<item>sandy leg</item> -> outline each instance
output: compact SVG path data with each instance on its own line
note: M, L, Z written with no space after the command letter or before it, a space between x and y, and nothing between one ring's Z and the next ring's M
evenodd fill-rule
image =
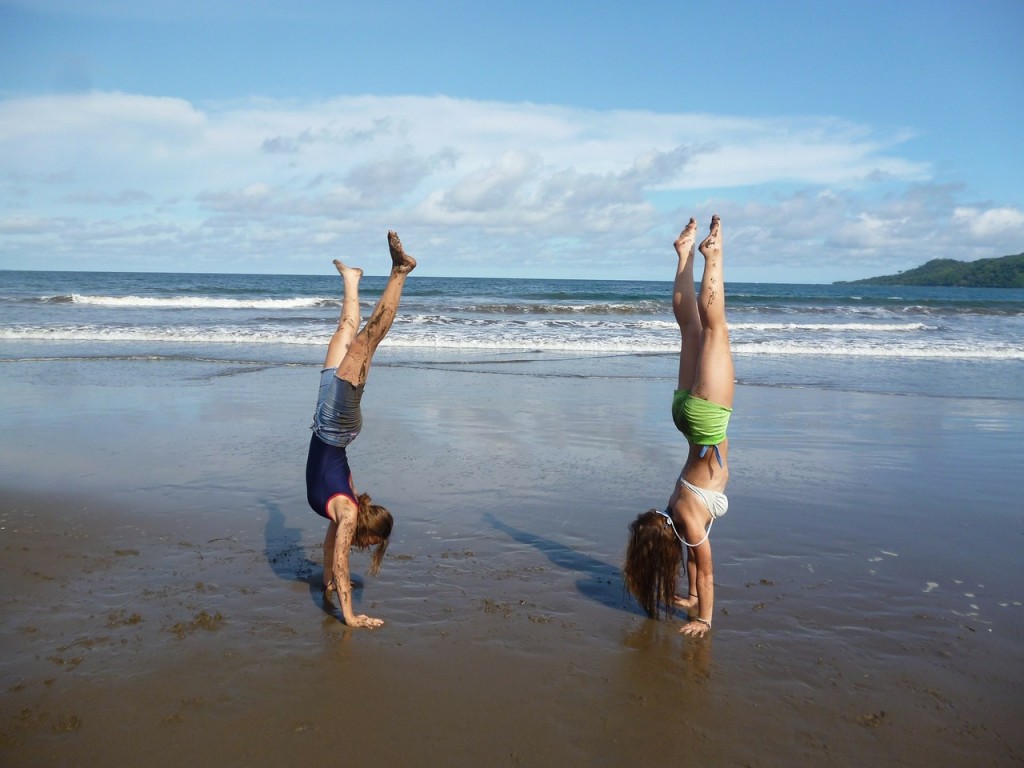
M412 271L416 266L416 260L405 252L399 237L396 232L388 230L388 239L389 247L393 264L393 270L402 274L406 274Z
M709 235L701 243L698 248L702 255L707 259L721 258L722 253L720 231L720 217L717 215L713 215ZM691 225L696 226L691 218Z

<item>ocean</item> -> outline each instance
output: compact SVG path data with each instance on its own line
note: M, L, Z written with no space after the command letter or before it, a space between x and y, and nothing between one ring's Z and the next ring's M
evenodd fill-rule
M1024 393L1024 290L833 285L732 283L727 286L727 307L739 385L802 387L915 395L1022 399ZM153 362L173 360L253 366L318 365L340 308L341 281L335 273L314 276L274 275L1 271L0 280L0 363L74 360ZM526 375L615 376L674 379L679 335L671 313L670 282L420 277L414 274L408 281L395 327L380 349L374 365L442 367L459 366ZM366 319L386 280L381 276L365 276L361 284L362 317Z

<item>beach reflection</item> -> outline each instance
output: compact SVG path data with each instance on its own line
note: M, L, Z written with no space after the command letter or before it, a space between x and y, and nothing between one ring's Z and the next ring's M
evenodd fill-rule
M702 683L710 679L712 672L712 655L713 635L709 634L702 638L685 639L678 635L679 621L645 619L637 626L627 626L623 631L621 640L622 646L638 653L625 655L632 661L631 668L646 678L654 676L661 679L666 678L676 683ZM658 672L654 675L648 668L648 664Z

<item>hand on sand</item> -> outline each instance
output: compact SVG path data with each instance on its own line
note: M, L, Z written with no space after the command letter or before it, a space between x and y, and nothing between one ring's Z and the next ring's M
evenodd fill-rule
M673 603L676 608L681 608L687 611L688 615L692 615L697 607L698 605L698 600L695 595L684 598L676 594L673 598Z
M682 635L689 637L702 637L710 631L710 626L700 621L694 620L684 625L679 631Z
M356 615L345 621L346 625L351 627L372 628L376 628L382 626L384 623L382 619L372 618L365 615Z

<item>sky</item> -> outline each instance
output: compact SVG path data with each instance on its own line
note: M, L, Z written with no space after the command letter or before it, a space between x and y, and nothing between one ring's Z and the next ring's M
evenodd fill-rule
M378 0L374 3L316 0L0 0L0 269L321 274L336 257L380 275L388 270L386 231L394 228L427 276L670 279L675 265L672 242L692 215L705 232L712 213L722 216L727 279L742 282L823 283L896 273L940 257L967 261L1024 252L1024 45L1024 0L764 0L591 2Z

